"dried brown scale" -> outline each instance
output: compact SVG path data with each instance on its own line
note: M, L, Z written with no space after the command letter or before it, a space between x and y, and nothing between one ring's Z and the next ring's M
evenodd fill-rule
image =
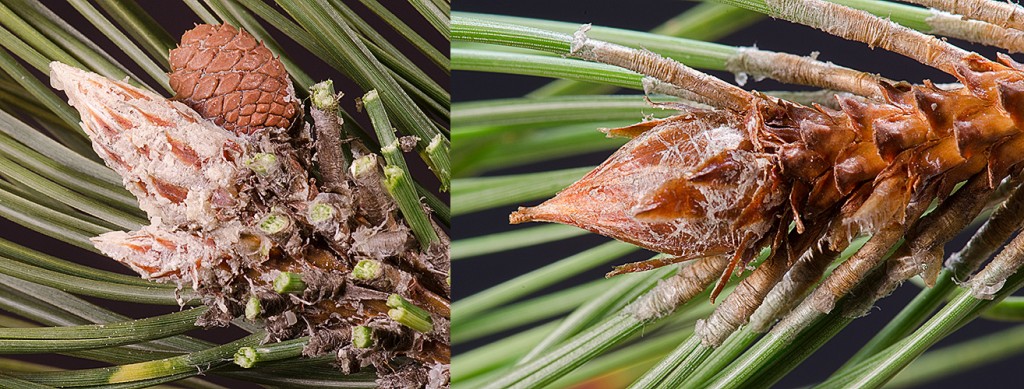
M1024 192L1018 187L979 229L962 249L949 257L944 265L953 272L953 279L959 282L964 281L1009 238L1024 225Z
M993 299L998 292L1002 290L1008 278L1019 270L1024 264L1024 235L1018 234L1001 248L998 254L980 271L962 285L970 290L971 295L978 299ZM976 263L971 265L980 265L980 261Z
M749 318L750 328L754 333L762 333L767 332L778 318L795 307L820 279L827 269L833 258L838 256L840 252L829 249L828 245L819 243L804 252L788 271L781 281L776 284Z
M101 156L125 178L125 185L139 197L142 208L150 215L151 225L137 231L109 233L93 240L100 250L147 277L192 286L211 309L197 323L201 325L227 325L242 313L251 296L259 298L262 310L255 321L267 328L270 341L315 335L324 331L350 331L350 326L382 323L397 326L388 316L387 295L415 291L416 301L445 307L450 297L448 288L436 285L434 271L419 273L426 265L413 265L438 254L407 244L410 232L392 207L381 225L367 226L364 222L378 215L367 215L357 202L369 193L383 194L382 182L345 183L352 193L324 193L322 183L313 179L308 125L250 128L237 134L214 124L186 106L146 91L54 62L52 76L54 86L67 91L70 103L81 111L84 124ZM359 356L377 365L382 381L390 381L388 363L400 357L420 372L447 371L449 355L444 310L432 309L436 332L422 333L408 330L408 342L417 347L375 352ZM372 247L376 258L399 270L399 278L383 284L389 287L374 289L350 283L347 276L366 247ZM301 273L307 286L304 292L282 296L271 291L271 284L282 271ZM315 205L328 205L331 210L327 219L314 219L310 212ZM352 233L361 227L374 227L373 231L361 234ZM429 383L446 387L447 381Z
M783 205L783 190L764 178L774 176L772 162L762 153L753 152L753 146L746 140L736 117L725 111L695 111L660 122L629 143L598 168L548 202L536 208L523 209L512 215L512 221L545 220L571 224L662 252L678 256L683 260L698 256L728 254L733 258L753 256L756 247L762 247L778 219L749 217L762 211L762 204ZM754 204L747 208L735 208L735 204ZM612 133L632 133L631 128Z
M279 341L290 339L300 336L304 330L305 324L300 320L300 316L291 310L287 310L279 314L266 317L262 322L268 333L268 340Z
M431 220L432 226L439 239L437 243L433 244L420 254L418 260L423 263L425 267L430 269L447 294L450 294L450 280L448 276L451 272L451 264L449 250L451 243L451 238L446 232L435 220ZM424 206L425 211L430 212L429 208Z
M418 382L427 378L426 367L397 363L387 356L402 353L412 355L421 360L431 360L440 363L451 359L447 345L447 338L442 342L426 340L407 328L395 325L393 322L375 321L364 324L371 329L373 340L373 346L369 349L358 350L351 347L346 347L338 350L336 363L347 373L357 372L362 366L373 366L379 371L392 371L410 369L420 372L421 376L417 377ZM350 335L338 334L331 334L310 343L315 345L319 350L307 349L311 352L324 350L325 346L343 339L347 340ZM407 382L402 386L385 378L377 382L382 387L393 387L397 388L414 387L421 387L428 383L424 381L416 386ZM436 382L430 382L436 386Z
M837 302L836 313L850 319L861 317L868 314L876 301L887 296L904 281L914 275L915 267L908 263L893 259L885 262L863 275L860 283L843 299Z
M398 388L421 387L427 387L429 374L423 367L409 365L405 365L396 369L393 375L389 375L386 379L378 381L378 385L382 388Z
M225 129L239 133L251 134L260 129L270 127L289 128L301 113L301 106L295 96L287 73L284 67L265 46L251 35L230 25L212 25L202 24L185 33L178 47L170 51L169 61L172 70L169 81L171 86L177 93L175 97Z
M327 299L331 299L337 296L341 296L347 281L347 272L331 271L324 271L316 267L311 267L302 272L302 279L306 284L306 289L303 293L303 299L315 301Z
M422 343L418 344L411 354L416 356L421 359L432 360L438 363L445 363L451 359L449 343L449 336L445 336L437 339L418 338L417 341ZM448 323L443 324L448 325Z
M629 305L625 310L630 314L640 320L647 320L667 315L680 305L688 301L706 289L728 265L728 257L722 256L711 256L696 260L688 266L683 267L675 276L660 282L652 291Z
M342 148L342 137L340 119L334 112L325 112L315 106L311 108L310 115L314 121L318 124L316 128L317 134L317 148L318 152L316 157L324 180L324 186L326 190L338 193L348 193L346 174L346 167L349 163L344 160L344 154ZM337 104L338 95L333 104Z
M677 228L663 218L642 218L653 221L644 223L633 210L645 196L661 187L660 182L667 182L679 175L674 164L686 166L699 164L702 158L690 141L691 136L720 129L717 138L724 138L738 144L744 140L735 128L739 125L734 115L726 111L702 111L694 110L673 118L657 120L623 129L610 130L610 134L628 135L641 131L639 136L622 147L605 162L575 184L565 189L554 198L537 207L520 209L509 217L513 223L539 220L566 223L670 255L685 256L729 252L732 247L721 247L720 239L695 239L706 237L672 236ZM706 235L718 234L738 241L730 223ZM693 251L686 246L695 242L709 242L717 246L700 247ZM695 141L707 148L706 141L716 138L706 137ZM678 201L680 207L698 203L692 201ZM675 213L685 213L688 209L680 208ZM745 190L736 197L747 195L749 191ZM635 179L642 173L644 179Z
M989 186L987 177L983 175L978 175L971 179L952 196L941 203L933 213L925 216L908 231L905 238L908 249L908 257L901 260L911 263L916 263L922 277L928 285L933 285L936 280L943 262L944 254L943 246L967 226L985 207L994 189Z
M788 270L792 269L796 262L803 259L800 254L808 251L814 243L819 242L822 237L826 223L813 223L808 230L790 233L786 241L772 245L778 248L747 277L743 279L721 305L706 319L698 321L695 332L701 338L702 344L715 347L724 342L726 337L749 319L776 285L781 281ZM778 233L784 233L781 229Z
M310 245L307 245L305 252L302 255L313 268L332 271L341 274L346 274L351 270L348 261L337 256L336 252Z
M368 158L367 168L356 171L357 165L353 164L350 168L354 184L358 189L355 193L357 206L366 219L368 228L392 224L393 217L397 209L397 205L380 184L384 178L382 167L381 158L373 154L368 154L360 158Z
M358 373L362 365L360 359L360 355L369 353L369 350L362 350L347 346L338 350L335 361L332 365L346 375Z
M250 295L254 295L259 299L261 307L261 312L260 316L267 316L279 314L284 310L288 308L288 303L286 297L266 287L253 287L250 291Z
M366 306L360 309L371 310L375 312L386 313L387 309L386 300L391 293L359 286L347 281L346 286L347 292L340 300L356 302L357 301Z
M447 254L446 250L449 245L447 241L442 243L433 245L424 251L409 255L399 256L397 263L403 268L412 274L416 274L415 281L421 285L425 289L444 295L450 294L450 286L447 279L449 273L450 265L448 261L444 259ZM443 260L442 264L437 264L442 261L434 260L439 258ZM437 251L432 254L432 249Z
M414 341L412 335L411 330L400 326L396 326L389 324L383 323L379 325L375 325L371 327L375 341L374 347L383 350L410 350L414 345Z
M214 300L205 300L204 303L214 308L205 312L196 320L195 325L206 328L207 327L226 327L230 325L231 321L241 313L241 309L236 305L227 305L228 309L223 309L218 307L223 306L220 301Z
M894 223L874 233L869 241L850 258L838 266L819 286L809 298L812 306L822 313L830 312L838 300L849 293L860 282L861 278L885 259L885 254L897 243L904 234L908 226L898 223ZM922 202L913 205L908 211L911 220L916 220L927 207L928 203ZM837 250L845 249L845 245Z
M770 289L785 273L787 258L773 255L763 263L741 282L721 306L730 308L717 309L706 319L698 320L694 329L696 335L700 336L702 344L709 346L716 347L722 343L727 335L746 322L752 312L761 302Z
M351 339L351 331L344 329L329 330L319 331L311 337L309 342L305 345L302 352L304 357L316 357L339 349L345 346Z

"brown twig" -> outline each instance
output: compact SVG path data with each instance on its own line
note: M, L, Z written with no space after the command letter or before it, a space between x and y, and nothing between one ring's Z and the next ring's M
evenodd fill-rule
M985 0L907 0L907 2L945 11L965 17L969 19L984 21L999 26L1020 30L1024 30L1024 10L1014 3Z
M976 20L967 20L962 16L936 10L932 10L932 15L924 21L932 28L928 33L961 39L972 42L1003 48L1015 53L1024 52L1024 32L1012 27ZM987 4L1000 4L995 1L981 1ZM956 1L960 3L973 3L976 1ZM1019 23L1019 21L1007 20L1011 22Z
M834 3L821 0L766 0L764 12L770 16L810 26L839 37L865 43L872 47L878 47L904 55L924 64L952 74L956 74L955 66L971 54L933 36L921 33L867 13ZM740 1L726 0L718 0L724 3L743 7Z
M726 62L726 69L735 73L744 73L771 78L781 82L814 86L822 88L849 92L857 95L874 98L882 98L882 92L879 87L879 81L888 81L880 76L820 61L815 58L761 50L754 48L742 48Z
M574 36L571 46L570 55L586 60L614 65L644 74L694 93L698 102L739 112L749 106L752 94L712 76L690 68L676 61L648 51L638 50L615 44L591 39L585 35L590 25L584 25Z

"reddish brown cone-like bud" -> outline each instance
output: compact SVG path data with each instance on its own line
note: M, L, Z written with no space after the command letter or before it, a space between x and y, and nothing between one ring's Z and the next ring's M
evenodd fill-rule
M264 127L289 127L302 110L283 64L260 42L247 32L228 25L212 25L202 24L185 33L178 47L170 51L170 85L176 93L175 97L225 129L239 133L250 134Z
M783 188L776 188L776 178L771 172L771 161L751 151L751 145L742 131L737 117L725 111L695 111L660 121L625 145L594 171L539 206L520 209L511 215L511 222L546 221L570 224L656 251L684 257L731 253L745 250L763 237L778 221L772 216L784 202Z

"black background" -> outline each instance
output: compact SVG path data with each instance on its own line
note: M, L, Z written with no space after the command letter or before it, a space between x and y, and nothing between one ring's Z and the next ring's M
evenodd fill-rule
M941 82L955 82L952 77L904 57L833 37L810 28L767 18L752 26L721 39L721 43L737 46L756 46L762 49L806 55L818 50L819 59L896 79L918 83L925 79ZM452 6L457 11L491 13L615 27L646 31L691 7L694 3L675 0L655 0L628 2L609 0L586 1L540 0L492 1L458 0ZM476 257L454 262L456 300L595 245L606 239L590 235L560 242L483 257ZM819 382L827 377L889 321L920 289L908 282L890 296L880 301L867 317L855 321L779 383L777 387L800 387ZM521 76L458 71L452 73L453 102L518 97L547 83L549 79ZM1012 368L1024 361L1024 357L1014 357L931 383L927 387L949 387L1003 385L1015 374ZM453 234L456 239L530 226L508 226L507 217L517 206L537 204L533 202L505 207L455 218ZM610 152L601 153L553 161L549 163L496 171L490 174L520 173L599 164ZM1007 328L1012 324L979 319L941 342L938 347ZM545 293L602 277L610 267L599 268L541 291ZM807 89L766 80L761 82L749 82L744 88L762 90ZM952 41L956 44L994 59L995 49ZM455 347L455 353L464 352L494 339L494 337ZM947 246L947 253L959 249L968 236L962 236ZM734 80L732 73L710 72L728 81ZM629 260L647 259L650 253L638 253ZM637 122L643 113L637 112Z
M0 237L49 254L105 270L134 275L131 270L103 256L39 234L4 219L0 219ZM355 99L367 92L273 28L264 23L267 30L291 57L315 80L332 79L337 90L345 93L341 103L342 107L352 113L365 129L372 131L368 118L355 110ZM137 2L165 28L176 41L182 33L203 22L184 2L147 0ZM378 18L358 1L347 0L343 1L414 62L421 65L433 79L447 88L448 76ZM67 1L42 1L47 7L100 46L120 62L127 65L133 62L99 32ZM406 1L385 1L381 2L441 51L447 53L448 42ZM89 301L133 318L139 318L179 311L178 306L160 306L124 303L86 297ZM106 366L103 363L58 355L17 355L12 357L66 369L78 369ZM248 334L235 328L214 328L194 331L187 334L218 343L225 343ZM416 177L429 188L437 188L437 182L421 163L415 163L420 158L412 156L408 159ZM211 381L233 388L260 387L253 384L208 375ZM140 69L133 68L134 73L150 81ZM47 76L37 72L40 79L47 80ZM96 4L92 4L98 9L103 10Z

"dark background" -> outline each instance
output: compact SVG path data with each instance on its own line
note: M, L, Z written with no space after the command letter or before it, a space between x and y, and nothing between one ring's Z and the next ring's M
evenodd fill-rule
M936 82L955 82L952 77L904 57L833 37L811 28L766 18L752 26L726 37L718 42L736 46L756 46L762 49L806 55L818 50L819 59L900 80L918 83L928 78ZM630 2L600 0L584 2L559 0L482 1L474 0L457 0L453 8L457 11L491 13L598 25L646 31L696 4L677 0L653 0ZM469 258L454 263L456 278L454 290L456 300L591 247L607 239L590 234L579 238L482 257ZM867 317L855 321L779 383L777 387L798 387L813 384L826 378L899 312L920 291L917 286L907 283L879 302ZM518 97L547 83L549 79L521 76L458 71L453 72L451 86L453 102ZM508 226L506 217L520 205L534 205L539 202L530 202L454 218L453 236L457 239L531 226ZM928 387L947 387L1004 385L1013 374L1013 368L1024 362L1024 357L1017 356L932 383ZM496 171L490 174L520 173L599 164L610 152L600 153L554 161L550 163ZM978 319L942 342L937 347L954 343L1006 328L1013 324ZM601 277L611 267L606 265L541 291L545 293ZM761 82L747 82L746 89L769 90L796 90L807 89L766 80ZM994 58L995 49L953 41L962 47L977 51L989 58ZM455 347L454 353L463 352L493 340L494 337ZM947 253L958 250L970 235L960 237L947 246ZM651 253L643 252L630 256L629 261L647 259ZM731 83L735 77L730 73L710 72ZM624 91L635 95L639 91ZM643 113L637 112L637 122ZM613 264L626 263L625 259Z
M49 254L97 268L126 274L135 275L131 270L108 258L45 236L0 218L0 237ZM373 132L367 116L355 110L355 100L367 92L321 61L269 25L264 23L267 30L289 55L315 80L332 79L337 90L345 93L340 104L360 122L363 128ZM186 31L203 22L190 8L180 1L165 1L146 0L137 2L166 29L175 41ZM448 76L404 39L357 1L344 0L345 4L361 16L415 63L422 65L429 75L443 86L448 85ZM47 7L96 43L123 64L130 67L132 61L110 42L70 5L65 1L42 1ZM445 52L449 43L406 1L382 1L390 10L422 35L434 46ZM179 311L178 306L159 306L125 303L80 296L96 304L133 318L139 318ZM12 357L66 369L102 367L104 363L57 355L17 355ZM225 343L249 334L233 327L196 330L187 334L212 342ZM427 187L437 189L438 183L417 157L411 156L408 160L415 176ZM261 387L250 383L207 375L208 380L233 388ZM141 69L133 68L134 73L150 81ZM44 80L49 78L38 71L37 76ZM98 9L103 10L96 4L92 4Z

